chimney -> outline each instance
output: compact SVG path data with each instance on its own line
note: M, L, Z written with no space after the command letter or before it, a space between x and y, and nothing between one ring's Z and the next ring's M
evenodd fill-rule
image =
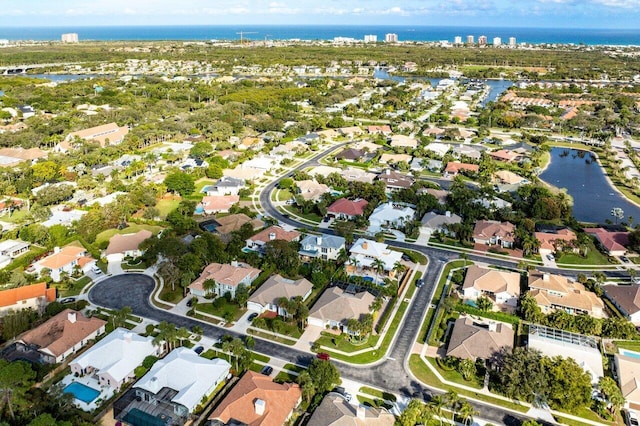
M358 405L356 412L356 417L364 421L366 418L366 408L364 405L360 404L361 405Z
M239 267L239 264L237 260L234 260L231 262L231 266L235 267Z
M269 232L269 240L272 241L276 239L276 235L275 232L271 232L270 234Z
M322 236L318 236L317 238L316 236L316 241L317 245L322 245Z
M54 246L54 254L56 254L60 252L60 247L56 246L55 248Z
M544 273L543 276L543 281L548 282L550 278L549 274L548 273Z
M73 311L69 312L68 313L68 321L73 324L74 323L77 321L77 313Z
M368 248L368 242L366 241L362 243L362 248L365 250L369 249Z
M445 216L447 217L451 217L451 213L450 211L446 211Z
M488 330L491 332L496 332L497 329L497 325L495 321L490 321L488 324Z
M390 175L390 169L386 169L385 172L386 175Z
M256 399L254 402L254 407L256 415L261 416L264 414L266 407L266 403L264 400L260 399Z

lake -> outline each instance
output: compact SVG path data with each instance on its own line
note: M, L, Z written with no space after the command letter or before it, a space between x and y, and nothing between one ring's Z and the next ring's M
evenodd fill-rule
M543 181L560 188L565 188L574 201L573 214L578 221L584 222L603 223L608 219L615 221L611 215L611 210L617 206L624 211L625 218L633 216L636 221L640 216L640 208L629 201L612 187L606 179L603 168L595 161L595 155L590 152L564 148L552 148L551 153L551 162L545 171L539 176Z

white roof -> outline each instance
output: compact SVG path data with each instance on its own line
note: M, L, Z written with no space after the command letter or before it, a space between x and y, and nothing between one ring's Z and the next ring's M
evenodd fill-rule
M68 226L72 224L72 222L79 220L83 215L88 212L80 210L63 211L54 211L49 219L41 223L44 227L50 227L58 224Z
M155 353L156 349L152 343L153 337L143 337L124 328L118 328L97 343L86 352L78 357L72 364L77 364L82 368L92 367L100 373L106 373L119 382L126 378L138 366L143 362L144 358Z
M451 149L451 145L442 143L432 142L427 145L424 149L435 153L441 156L443 156Z
M133 386L157 394L164 386L179 392L172 398L173 402L183 405L192 413L204 396L207 396L215 385L223 380L228 374L231 366L227 361L220 359L209 360L201 357L192 350L184 347L180 347L173 350L164 358L156 362L147 374L146 374Z
M373 233L378 232L385 223L393 224L397 226L403 221L407 222L412 220L415 214L415 210L409 207L395 205L390 202L379 205L370 216L369 219L370 226L368 231Z
M119 191L112 193L103 197L97 198L89 202L88 205L99 204L100 206L104 206L113 202L117 200L115 199L120 195L126 195L126 193L124 192Z
M402 253L388 249L388 245L384 243L380 243L367 239L362 238L358 239L350 250L351 258L356 259L361 266L370 267L373 265L375 259L380 259L385 265L384 269L388 271L392 270L396 262L400 261L402 257Z

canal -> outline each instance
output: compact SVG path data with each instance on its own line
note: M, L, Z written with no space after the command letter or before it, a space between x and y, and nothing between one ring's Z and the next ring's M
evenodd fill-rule
M630 215L634 218L634 222L640 219L640 208L629 201L609 184L605 176L604 171L596 161L595 155L590 152L564 148L552 148L551 153L551 161L547 168L539 177L544 181L559 188L565 188L574 201L573 214L576 219L582 222L603 223L608 219L615 221L611 214L611 210L617 207L624 211L625 222Z

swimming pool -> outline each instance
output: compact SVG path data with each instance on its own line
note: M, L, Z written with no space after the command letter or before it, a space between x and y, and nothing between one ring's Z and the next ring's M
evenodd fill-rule
M640 353L624 349L619 349L620 354L623 355L634 358L636 358L640 359Z
M100 394L100 392L90 387L78 382L72 382L64 388L63 392L73 394L74 398L79 400L88 404L97 398Z
M209 232L213 232L216 230L217 226L218 225L214 222L209 222L201 225L201 227L205 230Z

